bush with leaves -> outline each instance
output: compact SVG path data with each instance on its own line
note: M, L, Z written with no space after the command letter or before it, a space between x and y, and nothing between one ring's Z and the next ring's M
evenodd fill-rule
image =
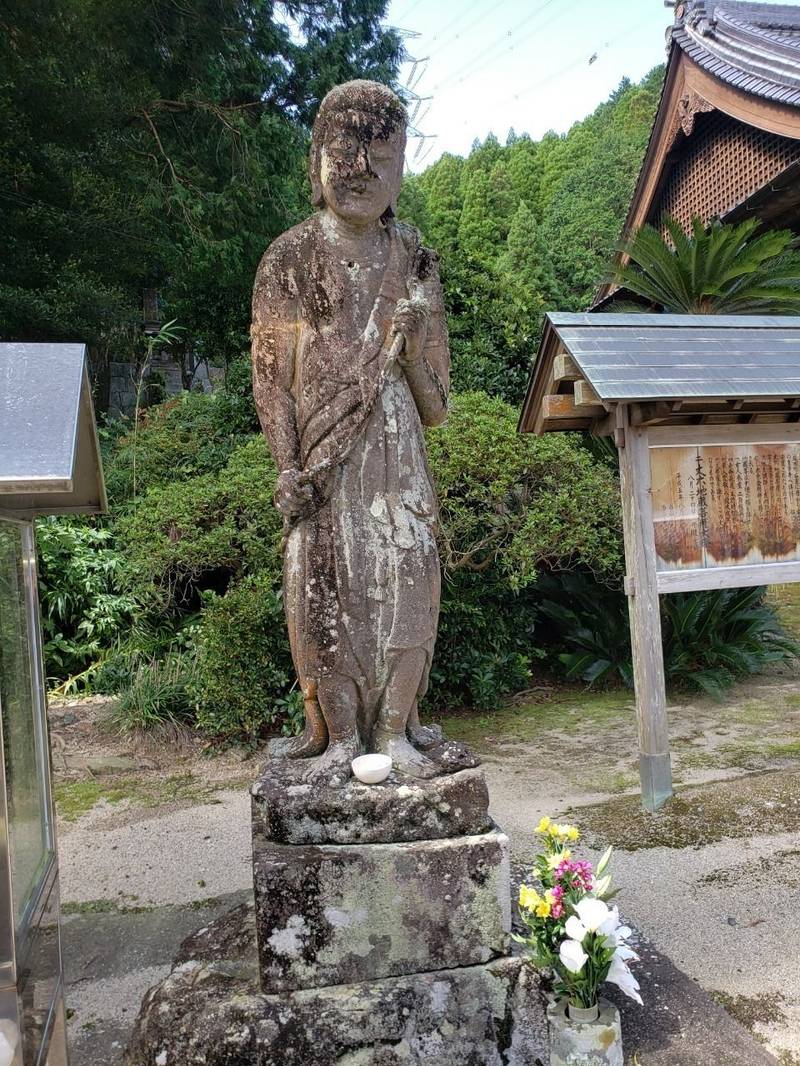
M494 582L491 575L462 571L444 583L436 647L425 706L438 710L458 705L493 710L503 696L523 690L530 683L532 662L544 656L537 644L536 624L538 617L537 599L528 588L518 593L511 590L506 582Z
M196 670L195 659L190 652L172 651L162 657L148 659L142 655L132 656L130 673L117 690L119 697L111 712L111 721L124 733L140 733L156 731L176 732L193 724L195 716L193 693Z
M765 601L762 587L668 594L661 597L662 633L666 683L676 689L702 691L717 698L738 679L761 672L770 664L800 655L800 645L785 635L772 608ZM621 680L631 687L633 683L627 601L622 592L600 586L585 575L569 574L542 580L537 587L541 594L540 611L550 620L551 652L564 647L558 656L568 678L591 682Z
M594 458L576 434L554 434L541 437L517 434L518 411L503 401L480 392L453 395L448 422L428 434L429 456L440 503L442 557L446 578L462 570L485 574L492 567L508 588L520 589L534 581L540 570L562 570L581 564L600 577L613 578L620 574L622 565L621 516L616 478L607 464Z
M262 437L252 437L229 455L227 463L217 471L153 487L116 521L117 541L125 546L132 589L150 611L177 619L182 613L197 610L202 590L224 591L231 578L250 573L266 573L273 586L280 583L281 566L280 545L282 530L281 518L273 504L276 470Z
M49 679L79 687L88 683L93 666L130 623L137 606L135 598L124 589L122 552L114 548L110 532L82 519L49 517L37 522L38 573L46 675Z
M134 429L129 418L112 422L104 432L104 467L109 498L114 509L121 509L133 499L135 473L136 495L141 498L151 487L188 481L196 477L219 472L226 464L232 453L250 438L257 427L248 371L245 386L243 368L237 363L229 373L224 387L210 394L199 392L185 392L141 413L138 426Z
M273 578L268 572L247 577L230 588L224 596L207 595L197 635L197 674L193 687L198 727L208 735L222 741L255 744L265 729L279 722L297 724L297 696L290 695L294 682L294 672L287 638L282 599L275 589Z
M796 315L800 310L800 253L794 250L795 235L789 230L759 231L761 223L756 217L737 224L724 224L715 219L708 227L700 217L693 216L690 233L686 234L678 221L667 216L664 221L668 236L649 224L643 225L620 248L630 261L617 267L614 282L667 312L689 314L727 314Z

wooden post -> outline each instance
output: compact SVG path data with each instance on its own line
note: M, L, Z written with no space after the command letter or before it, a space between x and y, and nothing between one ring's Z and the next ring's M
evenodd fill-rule
M618 434L626 566L625 590L628 596L639 740L639 762L643 806L650 811L656 811L673 793L669 747L668 727L651 496L651 477L647 429L631 426L627 404L617 408L619 426L622 432Z

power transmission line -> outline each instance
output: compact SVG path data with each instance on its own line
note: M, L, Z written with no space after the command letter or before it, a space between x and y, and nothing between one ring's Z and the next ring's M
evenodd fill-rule
M482 68L498 57L494 54L499 48L500 54L509 47L513 48L540 28L538 26L523 38L515 39L510 46L506 44L506 49L502 47L509 37L514 37L516 33L535 19L548 7L555 3L555 0L546 0L526 18L517 24L511 27L492 43L482 49L453 72L443 78L439 83L434 86L432 91L438 90L452 82L463 80L460 76L464 73L475 69L474 62L483 59Z
M590 66L596 62L601 54L611 47L611 41L606 41L590 55L583 54L573 61L548 75L544 78L498 102L495 106L499 107L517 100L544 85L560 77L583 64ZM649 18L637 24L627 32L630 34L634 33L643 26L650 22Z
M415 2L411 4L409 8L398 17L397 21L401 22L407 18L422 2L422 0L415 0Z

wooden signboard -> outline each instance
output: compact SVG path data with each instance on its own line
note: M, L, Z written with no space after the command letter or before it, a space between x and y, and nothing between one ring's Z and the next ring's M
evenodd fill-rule
M548 313L520 419L520 431L540 433L579 430L613 438L619 454L626 572L624 585L629 607L643 805L653 812L671 796L672 788L659 599L664 594L800 582L800 317L713 315Z
M652 429L649 434L650 487L658 592L670 592L779 583L800 580L800 441L794 423L777 426L703 427L664 430Z
M654 811L672 793L668 726L658 597L669 592L761 585L800 580L800 424L631 427L627 409L620 410L620 419L624 433L620 462L627 577L639 729L640 765L644 805Z

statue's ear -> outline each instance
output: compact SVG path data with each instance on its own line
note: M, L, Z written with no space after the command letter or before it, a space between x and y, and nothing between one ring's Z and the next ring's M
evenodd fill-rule
M398 161L397 170L394 177L392 195L386 215L396 216L399 196L402 184L405 161L405 153L406 139L403 135L402 143L398 155Z
M312 143L311 153L309 159L309 175L311 190L311 201L314 207L318 207L324 205L324 200L321 177L321 151L318 145Z

